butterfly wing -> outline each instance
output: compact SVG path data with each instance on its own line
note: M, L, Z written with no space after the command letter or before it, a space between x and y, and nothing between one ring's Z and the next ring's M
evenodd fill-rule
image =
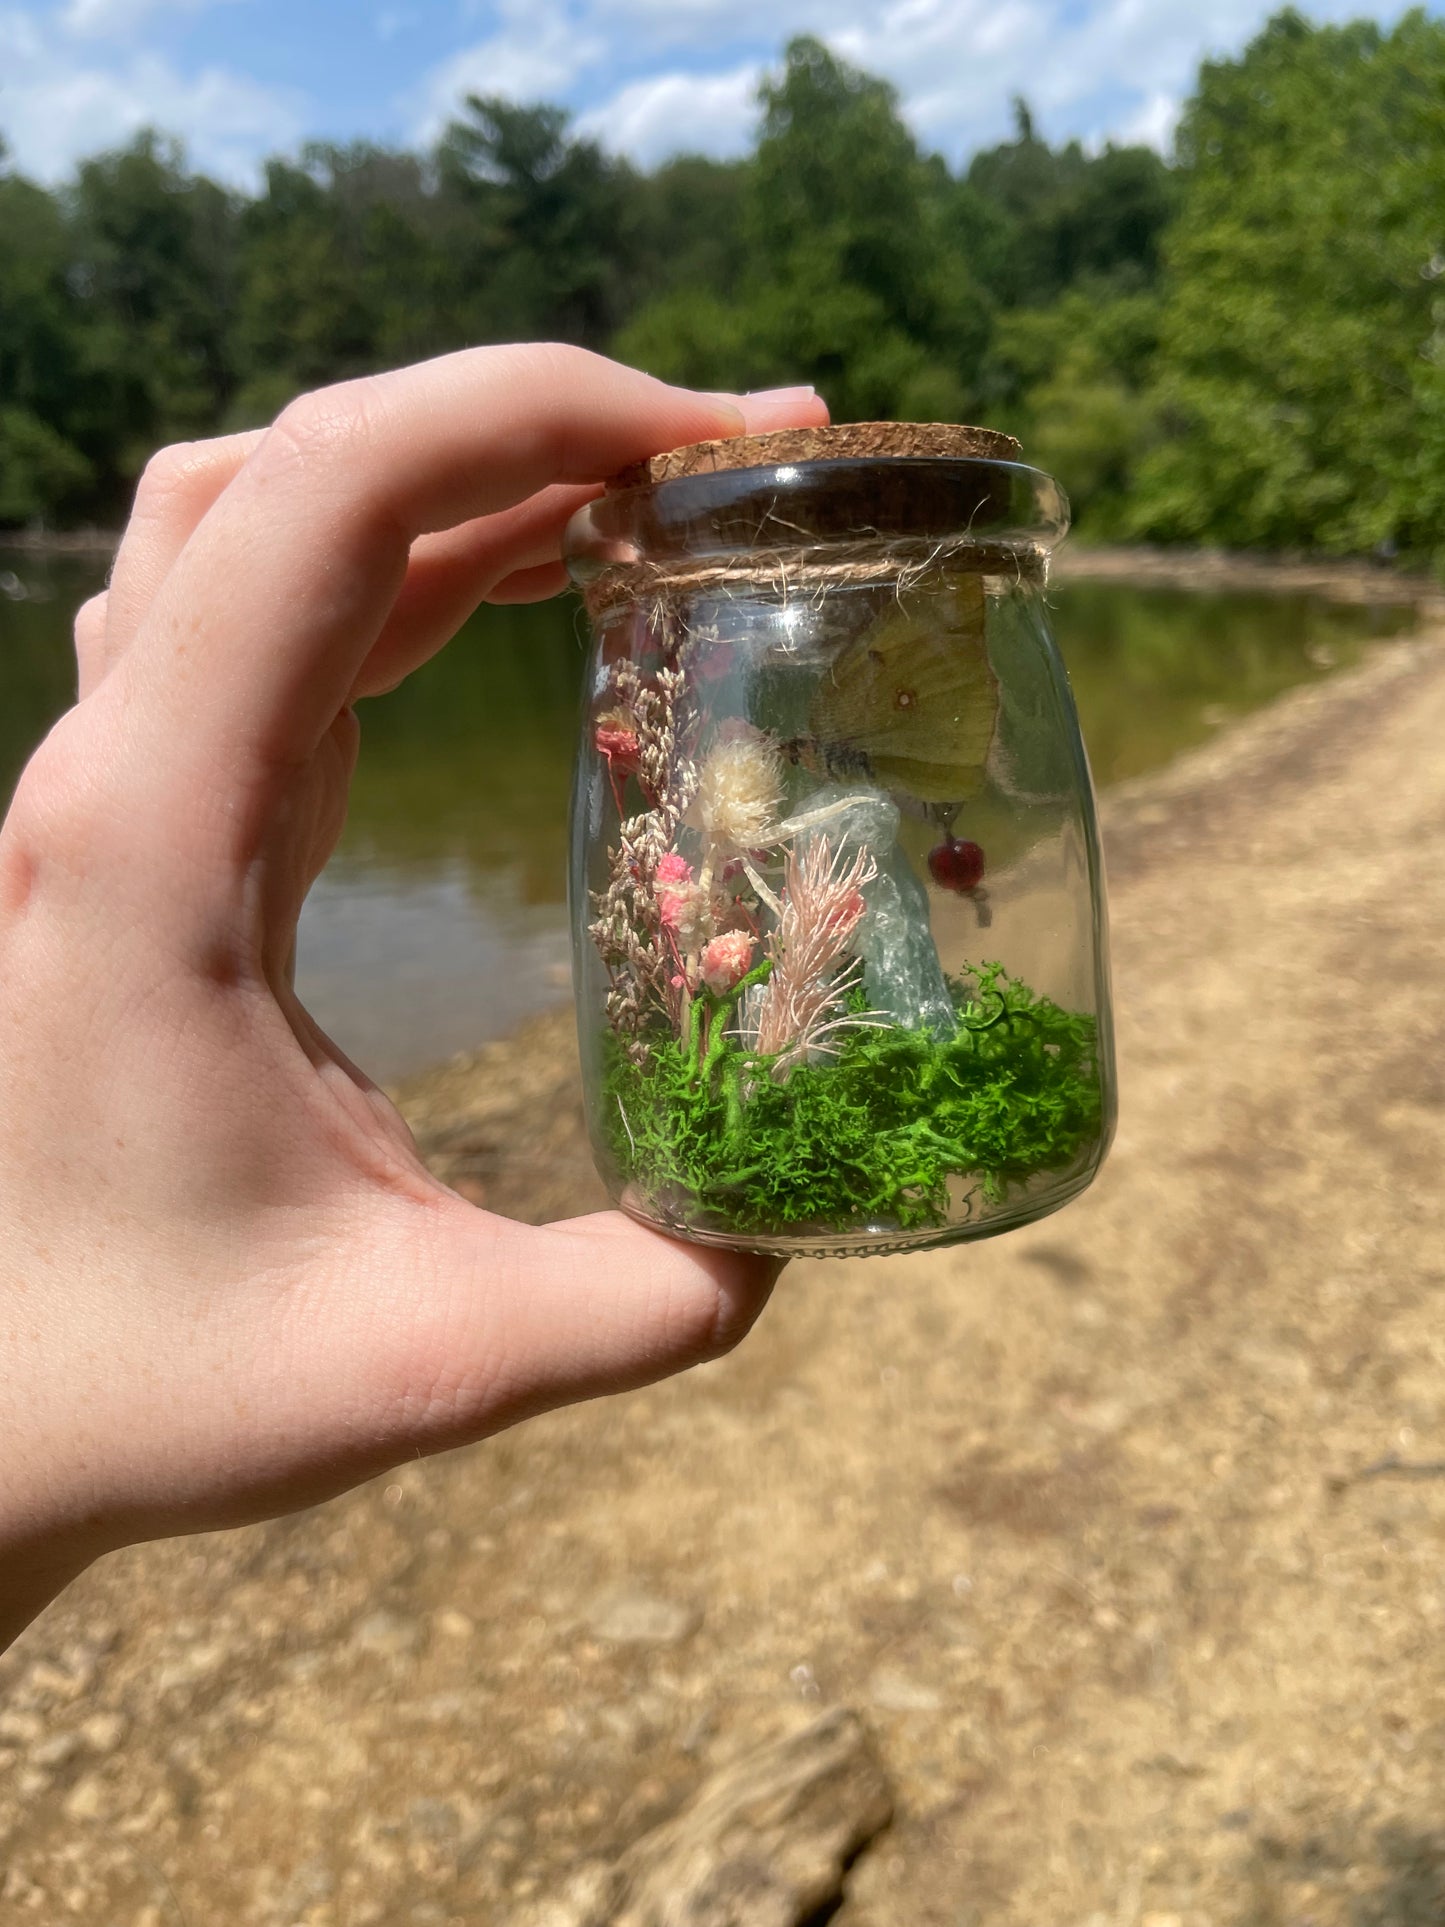
M885 788L902 790L927 803L965 802L981 787L998 713L998 688L985 645L985 598L982 577L971 574L954 577L945 596L932 594L891 612L841 651L817 687L810 715L810 730L820 758L834 776L866 774Z

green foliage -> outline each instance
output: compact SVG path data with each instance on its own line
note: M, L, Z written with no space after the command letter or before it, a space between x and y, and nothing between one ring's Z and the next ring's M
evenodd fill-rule
M1102 1128L1094 1020L1065 1011L988 964L971 984L958 984L959 1027L949 1039L892 1027L846 1031L836 1058L795 1067L783 1085L728 1030L737 991L710 1010L712 1037L704 1049L698 1022L685 1043L670 1034L648 1038L647 1062L632 1064L613 1042L606 1077L605 1127L611 1159L647 1199L699 1226L743 1234L792 1229L831 1235L882 1222L906 1231L943 1226L951 1217L950 1186L962 1181L994 1204L1037 1172L1064 1169L1090 1150Z
M1168 279L1155 397L1171 432L1141 465L1132 520L1138 531L1171 539L1362 552L1382 543L1424 553L1438 546L1445 457L1438 396L1445 329L1445 23L1412 11L1389 33L1368 22L1317 29L1289 10L1273 19L1239 60L1207 64L1180 131L1183 201L1167 247Z
M744 244L740 273L707 287L681 282L639 313L617 338L618 352L663 376L715 387L746 387L807 378L825 393L839 418L958 419L972 395L967 371L977 365L988 338L992 302L971 271L951 214L952 183L942 164L923 158L901 118L893 88L841 61L816 39L804 36L789 45L782 74L762 85L763 124L756 155L741 184L738 230Z
M565 111L552 106L520 107L502 99L468 96L463 117L448 126L438 149L439 197L448 214L458 276L453 288L453 320L464 340L483 341L553 336L597 348L604 346L630 306L628 280L641 255L636 178L628 164L607 157L595 143L570 137Z
M0 525L39 522L83 493L91 477L90 465L83 455L34 414L25 409L0 405Z
M86 393L72 412L69 437L85 454L107 459L119 485L131 481L157 444L211 432L225 404L231 385L228 338L233 301L235 208L231 197L212 181L187 173L179 147L145 131L128 148L82 163L70 205L72 258L68 278L76 292Z
M469 96L429 154L319 143L268 165L260 193L238 197L188 168L178 147L153 133L85 163L57 194L0 168L0 388L5 414L0 520L120 516L139 465L160 441L266 422L300 389L479 341L570 339L695 386L749 388L811 379L840 418L974 419L1012 430L1066 484L1085 535L1432 556L1445 566L1445 22L1415 10L1388 30L1372 23L1320 27L1287 10L1238 57L1207 63L1181 124L1176 165L1143 147L1050 146L1020 102L1013 136L954 171L918 146L892 89L809 36L794 40L760 90L756 149L733 163L683 156L645 175L575 133L561 107Z
M1149 148L1108 146L1099 157L1089 158L1077 142L1055 151L1038 137L1026 105L1016 103L1016 140L975 156L962 183L962 193L993 216L992 286L1009 307L1042 307L1081 280L1123 291L1136 290L1157 278L1162 237L1172 215L1176 198L1174 181L1164 160Z

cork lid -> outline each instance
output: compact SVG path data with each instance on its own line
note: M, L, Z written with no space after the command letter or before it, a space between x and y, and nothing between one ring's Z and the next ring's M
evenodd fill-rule
M987 428L951 424L874 422L788 429L701 442L679 448L629 466L608 481L608 491L619 491L691 476L757 467L788 466L818 461L964 459L1016 462L1021 458L1021 446L1012 436Z

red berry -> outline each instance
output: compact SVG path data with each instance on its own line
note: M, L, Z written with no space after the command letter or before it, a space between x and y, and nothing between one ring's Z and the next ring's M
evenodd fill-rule
M961 895L971 893L982 881L986 868L984 851L976 842L956 839L950 835L929 853L928 864L931 876L939 886Z

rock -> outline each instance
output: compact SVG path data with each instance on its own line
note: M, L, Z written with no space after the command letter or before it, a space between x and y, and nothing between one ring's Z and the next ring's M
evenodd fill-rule
M160 1669L155 1678L155 1692L159 1696L193 1687L208 1679L222 1667L226 1657L226 1647L218 1641L186 1647L175 1659Z
M79 1779L71 1790L64 1803L66 1815L73 1819L90 1821L100 1818L105 1810L106 1802L104 1785L97 1775L90 1774Z
M83 1666L71 1673L48 1660L39 1660L30 1667L26 1682L30 1692L36 1699L45 1700L57 1699L68 1701L78 1698L91 1689L94 1683L94 1666Z
M127 1732L127 1722L123 1716L117 1713L98 1713L85 1720L80 1727L80 1733L87 1747L96 1754L105 1755L113 1752L120 1746Z
M941 1695L934 1689L902 1673L889 1669L879 1669L870 1680L870 1697L874 1705L886 1711L905 1713L920 1713L937 1711L943 1703Z
M416 1620L385 1610L377 1610L358 1623L353 1634L354 1642L364 1649L388 1658L402 1658L414 1654L421 1641L421 1629Z
M80 1734L74 1731L65 1731L52 1735L35 1746L32 1751L31 1757L35 1765L48 1771L53 1771L64 1767L82 1750L84 1743Z
M848 1709L831 1709L800 1729L756 1748L714 1774L680 1813L642 1838L609 1872L590 1865L561 1894L525 1916L526 1927L800 1927L841 1898L845 1868L892 1817L891 1793L861 1721Z
M685 1604L639 1593L613 1592L604 1595L595 1602L586 1619L587 1630L597 1639L616 1644L669 1644L678 1642L696 1630L702 1615L694 1608Z
M33 1713L16 1709L0 1711L0 1740L24 1748L33 1747L42 1741L46 1732L45 1724L39 1716Z

